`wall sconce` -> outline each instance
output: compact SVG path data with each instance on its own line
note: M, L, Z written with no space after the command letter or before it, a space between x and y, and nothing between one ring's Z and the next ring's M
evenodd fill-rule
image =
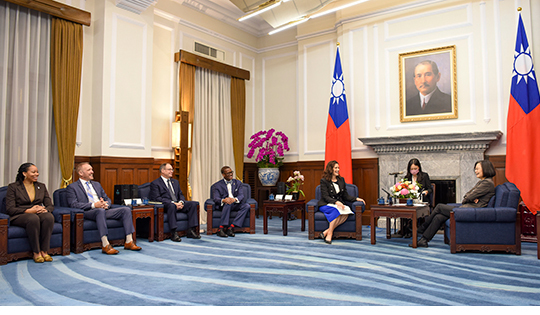
M181 126L181 122L179 121L177 121L172 123L172 147L175 148L180 148L180 141L181 137L180 134Z
M172 129L171 127L172 133L171 144L173 148L175 148L179 149L181 146L181 141L182 137L181 136L182 132L181 131L184 123L180 120L180 114L177 114L176 121L172 123ZM188 123L190 124L187 124L187 148L191 150L192 128L192 123Z
M189 123L191 124L188 124L188 149L191 149L191 131L193 127L193 124Z

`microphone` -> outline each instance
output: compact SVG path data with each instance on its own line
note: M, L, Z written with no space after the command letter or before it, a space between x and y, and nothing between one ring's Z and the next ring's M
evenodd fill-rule
M391 192L390 194L386 189L382 188L382 190L386 193L387 193L388 196L391 196Z
M403 174L403 171L398 171L400 172L392 172L388 174L391 175L395 175L393 176Z

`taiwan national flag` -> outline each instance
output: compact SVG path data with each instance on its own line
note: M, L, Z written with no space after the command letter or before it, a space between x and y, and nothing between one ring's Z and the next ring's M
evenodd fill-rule
M520 189L523 201L530 211L535 214L540 208L540 194L539 190L540 166L540 95L532 60L532 56L520 13L518 24L510 99L508 112L507 127L506 178Z
M330 161L335 160L339 163L340 171L340 175L344 178L347 183L352 183L351 139L346 97L339 51L338 46L336 57L332 85L329 112L327 123L325 154L325 166Z

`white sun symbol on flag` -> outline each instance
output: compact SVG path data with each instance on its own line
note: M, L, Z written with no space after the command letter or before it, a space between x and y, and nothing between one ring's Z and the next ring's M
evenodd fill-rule
M524 52L523 45L521 45L521 52L515 51L514 71L513 69L514 76L517 76L517 80L516 84L520 84L519 83L522 78L527 84L528 82L527 76L534 80L535 80L533 69L533 64L531 56L529 46Z
M342 75L338 78L333 78L332 89L333 101L334 105L335 103L339 103L340 100L344 102L344 92L345 90L343 80L343 75Z

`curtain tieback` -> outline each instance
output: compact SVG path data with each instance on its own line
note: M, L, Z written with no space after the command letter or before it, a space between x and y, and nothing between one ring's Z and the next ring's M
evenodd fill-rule
M66 179L62 177L62 187L60 188L64 188L68 186L72 180L72 176L71 175L69 179Z

